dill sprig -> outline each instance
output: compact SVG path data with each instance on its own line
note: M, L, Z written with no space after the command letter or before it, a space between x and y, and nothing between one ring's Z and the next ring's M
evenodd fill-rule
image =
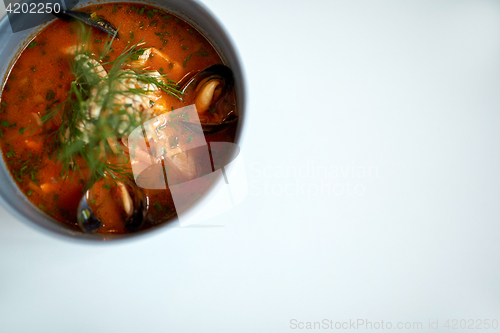
M132 179L128 165L128 156L121 145L115 143L146 121L149 115L135 109L132 104L123 102L139 97L147 97L153 92L145 87L154 86L172 96L181 99L182 93L173 81L158 72L134 67L133 63L139 59L147 49L143 40L135 44L130 44L113 60L109 61L114 37L108 37L98 58L94 59L90 51L91 30L80 24L75 59L70 63L72 73L75 78L71 83L67 99L60 104L54 103L47 107L47 112L40 119L45 124L60 114L62 120L61 125L48 133L51 151L64 166L60 177L68 177L70 169L79 172L83 175L79 162L84 162L82 168L88 169L91 184L104 176L125 181ZM127 82L142 82L142 85L127 84ZM117 155L110 160L109 155ZM103 66L108 68L107 74Z

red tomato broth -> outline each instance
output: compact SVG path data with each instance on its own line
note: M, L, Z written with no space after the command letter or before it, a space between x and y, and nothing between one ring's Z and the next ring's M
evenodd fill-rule
M74 77L71 73L69 62L70 56L64 51L77 43L78 38L73 23L56 20L41 31L17 59L7 80L1 99L2 103L0 143L6 165L19 188L34 205L52 217L76 230L80 230L76 220L77 206L86 186L89 175L85 165L77 161L80 171L69 170L67 179L61 179L62 164L50 153L47 139L40 129L36 129L40 117L46 113L47 106L65 100ZM176 82L187 74L199 71L214 64L223 62L213 47L198 31L176 16L154 7L123 3L91 6L79 9L97 13L119 28L120 39L113 42L114 51L110 55L110 61L124 50L129 42L133 44L143 40L148 47L155 47L170 58L169 62L160 57L153 57L148 65ZM169 188L162 190L144 190L149 199L148 218L143 228L147 228L167 221L175 215L175 209ZM108 222L103 224L97 233L127 233L126 229L118 222L119 208L111 205L102 209ZM215 135L206 135L206 140L234 142L236 124ZM107 38L104 32L93 29L92 48L99 52ZM174 109L186 106L185 102L163 93L162 98L169 107ZM190 188L189 202L195 201L212 185L208 183L202 188ZM59 125L55 120L43 126L55 128ZM236 99L232 91L227 99L235 105ZM101 193L101 198L111 194Z

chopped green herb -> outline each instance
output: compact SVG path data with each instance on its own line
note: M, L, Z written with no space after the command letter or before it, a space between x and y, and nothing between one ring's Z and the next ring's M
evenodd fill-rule
M189 60L192 56L192 54L191 54L186 58L184 59L183 64L184 69L185 68L187 63L188 60L189 62Z
M140 26L141 29L145 24L146 23L140 22L139 26Z
M28 46L29 49L31 49L38 44L36 41L32 41L34 42L31 42Z
M191 142L193 138L193 134L190 134L187 140L187 144L191 143Z
M148 11L146 16L151 19L152 18L156 15L155 14L153 11L149 10Z
M216 108L214 106L210 106L208 111L213 115L214 114L217 112Z
M194 34L194 31L192 29L188 29L188 31L190 34Z
M181 48L184 50L188 50L189 48L189 47L185 45L181 45Z
M160 36L164 35L164 33L162 32L155 32L155 35Z
M110 189L112 188L108 185L103 185L102 187L109 190Z
M45 56L46 52L42 50L41 52L43 56L44 54Z
M153 107L155 103L154 101L150 100L149 99L149 103L150 107Z
M205 57L209 56L209 53L208 52L204 50L199 50L201 51L197 51L195 54L198 56L202 56Z
M16 156L14 152L13 152L11 148L9 148L9 153L8 151L6 155L9 159L10 157L14 157Z
M155 19L153 22L152 20L149 24L149 26L155 25L157 22Z
M35 72L36 71L36 67L32 66L34 67L29 68L31 69L31 71Z
M153 204L157 210L160 211L162 210L162 208L159 202L157 201Z
M164 70L161 66L159 69L160 73L164 73Z
M166 36L172 37L172 35L167 31L164 32L168 35Z
M6 121L0 121L0 125L4 127L10 127L10 124Z
M54 99L56 95L54 91L53 90L49 90L46 95L46 100L49 101L54 100Z
M168 43L168 40L166 39L164 39L163 42L164 45Z
M99 10L103 8L103 6L100 6L96 7L96 10Z
M143 7L139 12L140 15L143 15L145 8Z
M19 130L19 134L23 134L25 130L24 126L23 128L22 126Z
M134 39L134 34L132 30L130 33L131 40L132 39Z
M156 9L151 10L156 13L157 12L159 11Z
M82 215L83 215L85 219L89 219L91 215L90 216L90 211L88 209L84 209L83 211L82 209Z
M113 7L113 11L111 12L116 13L118 7L116 5Z
M32 194L32 190L28 190L26 193L27 196L30 196Z
M3 131L4 130L0 129L0 138L2 138L3 140L4 134L3 136Z
M98 43L102 43L102 40L96 40L93 42Z

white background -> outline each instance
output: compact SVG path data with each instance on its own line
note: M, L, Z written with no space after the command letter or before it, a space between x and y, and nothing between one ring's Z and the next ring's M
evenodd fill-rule
M443 327L446 319L500 319L500 167L498 130L500 118L500 1L395 1L246 1L204 0L204 4L220 19L238 47L247 76L249 102L242 147L250 190L247 199L236 208L207 222L226 225L220 228L175 228L128 242L103 245L70 242L33 229L0 210L0 332L251 332L292 332L290 320L306 321L367 319L373 322L423 322L425 332L429 321L439 320L439 331L450 331ZM356 173L363 168L373 167L371 176ZM359 184L357 193L346 191Z

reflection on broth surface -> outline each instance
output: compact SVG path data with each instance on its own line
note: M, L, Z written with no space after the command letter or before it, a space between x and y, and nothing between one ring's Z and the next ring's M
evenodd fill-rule
M125 3L115 3L88 7L80 9L107 20L119 29L120 39L115 39L101 31L78 22L55 21L40 32L28 45L17 60L6 82L1 96L0 139L4 160L19 188L35 206L58 221L78 230L88 232L121 234L138 231L166 222L177 214L169 185L186 184L183 191L185 207L191 205L211 186L210 182L189 182L214 170L214 160L222 161L229 152L208 149L211 141L233 142L237 124L236 100L231 70L221 64L221 58L207 40L194 28L175 16L157 8Z

